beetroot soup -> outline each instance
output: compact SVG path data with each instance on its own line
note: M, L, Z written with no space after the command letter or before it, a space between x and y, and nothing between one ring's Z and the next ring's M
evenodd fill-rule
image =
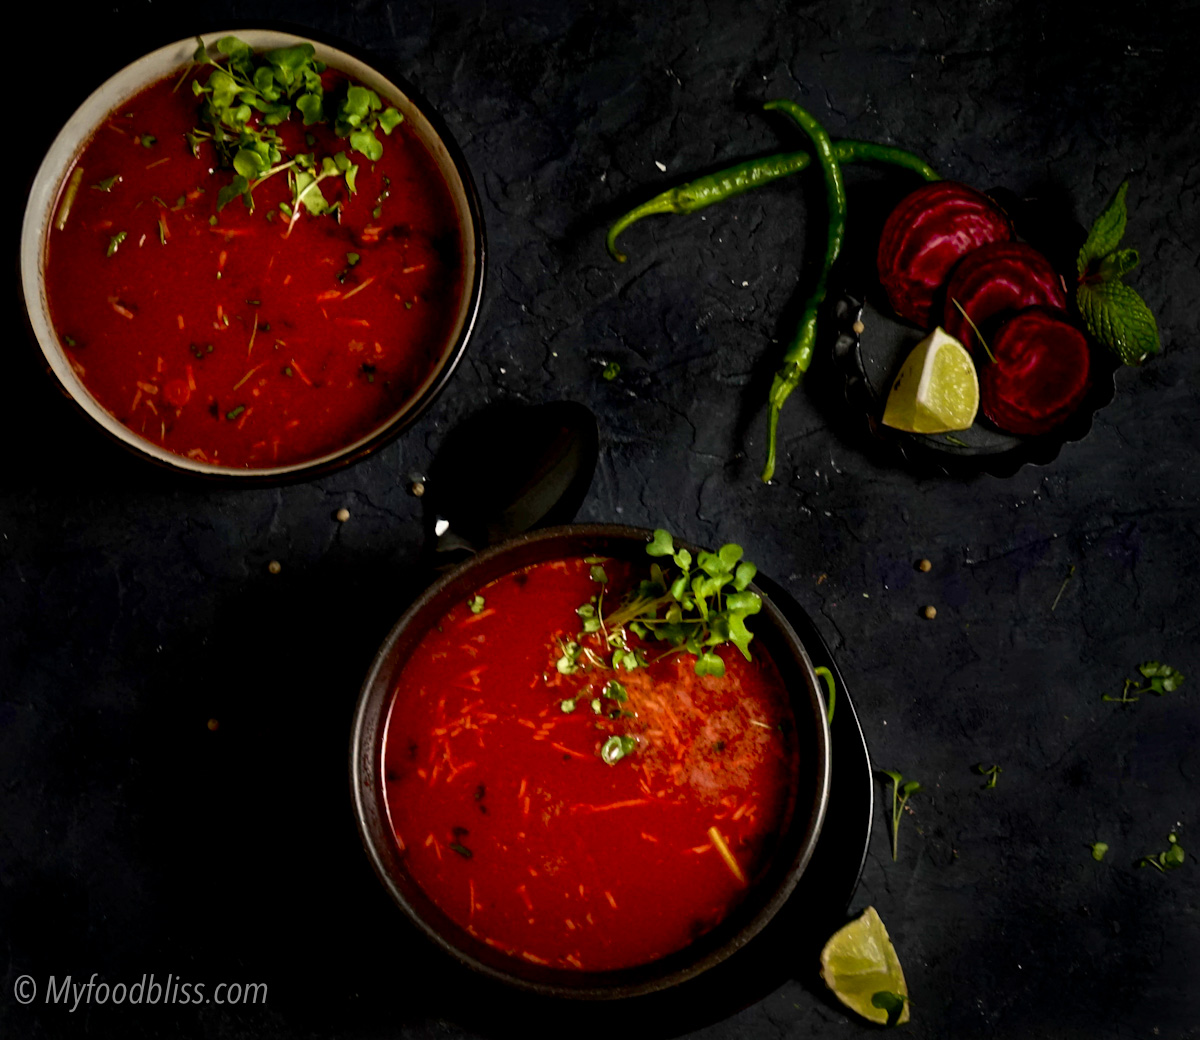
M92 396L123 425L157 446L194 460L232 468L266 468L292 465L335 452L382 427L411 401L442 363L464 292L460 228L449 189L424 145L404 122L377 136L385 147L373 162L335 132L333 120L306 126L296 111L270 130L277 135L281 165L300 157L346 156L356 167L352 192L345 176L323 178L319 188L328 206L315 216L303 201L292 221L300 165L291 165L253 184L252 210L243 197L217 198L236 175L200 127L200 103L190 87L213 73L207 65L148 86L104 119L65 176L45 247L45 283L52 323L73 367ZM324 69L319 78L329 107L352 86L342 75Z
M778 836L792 820L799 768L794 716L778 669L756 640L751 662L726 645L724 677L695 675L693 657L645 643L646 667L615 671L607 667L559 668L566 646L601 660L602 635L577 637L580 605L595 599L594 560L572 558L541 563L501 577L449 612L428 633L402 669L389 712L383 750L386 802L394 835L411 877L450 918L481 941L518 959L563 969L608 970L643 964L680 949L721 922L767 868ZM611 590L631 588L632 565L605 560Z

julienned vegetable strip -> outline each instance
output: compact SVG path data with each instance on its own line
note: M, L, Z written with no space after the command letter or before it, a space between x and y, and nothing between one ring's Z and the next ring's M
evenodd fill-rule
M645 216L670 213L690 213L809 168L812 158L808 151L777 154L744 162L675 187L656 196L620 217L611 227L607 236L607 249L618 262L625 262L628 258L616 248L616 239L625 229ZM880 162L908 169L929 182L940 179L937 173L917 156L898 148L854 140L843 140L833 143L834 153L839 162Z
M828 274L839 254L845 233L846 197L841 171L831 140L822 126L805 110L791 101L781 99L766 103L764 109L784 111L807 133L813 143L816 158L823 171L828 213L826 248L823 264L814 289L808 299L796 332L784 356L783 365L776 374L768 398L768 456L761 478L765 484L773 478L775 467L777 422L783 405L792 391L799 383L811 363L816 337L817 312L826 295Z

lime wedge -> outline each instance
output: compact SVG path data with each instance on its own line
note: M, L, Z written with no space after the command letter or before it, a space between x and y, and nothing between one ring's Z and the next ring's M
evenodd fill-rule
M821 975L826 984L842 1003L869 1021L888 1025L888 1006L894 1006L898 998L903 998L903 1007L895 1024L909 1021L908 992L900 962L883 923L873 906L868 907L860 917L839 929L827 942L821 953Z
M967 429L974 421L979 405L979 382L974 363L962 344L939 327L917 345L905 361L892 385L886 404L882 420L885 425L910 433L933 434Z

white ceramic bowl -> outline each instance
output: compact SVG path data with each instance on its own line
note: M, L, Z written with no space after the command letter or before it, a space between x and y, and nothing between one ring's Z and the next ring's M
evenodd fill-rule
M390 418L357 440L320 457L279 467L235 468L196 461L171 452L143 438L117 420L91 394L74 371L51 322L44 280L47 240L61 183L95 130L110 113L147 86L188 65L197 46L195 38L179 41L147 54L112 76L83 102L56 137L39 168L25 209L20 246L20 275L29 321L47 367L63 391L99 428L141 456L178 470L245 483L274 483L297 479L344 465L382 446L415 420L447 382L464 351L481 302L485 254L482 218L476 189L462 154L424 101L407 86L400 86L355 56L326 44L274 30L238 30L234 34L258 51L311 41L318 59L358 80L400 111L433 158L450 191L460 227L463 262L462 288L455 319L437 366ZM229 33L212 33L202 38L209 45Z

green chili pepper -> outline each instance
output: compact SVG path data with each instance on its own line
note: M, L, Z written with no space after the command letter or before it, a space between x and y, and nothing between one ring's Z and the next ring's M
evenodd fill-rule
M645 216L670 213L690 213L808 168L813 157L807 152L790 152L750 160L672 188L636 207L618 219L608 231L607 249L618 262L625 262L627 257L616 249L616 239L628 227ZM908 169L930 182L940 179L937 173L917 156L901 149L854 140L842 140L834 144L834 154L839 162L865 161L886 163Z
M846 199L841 170L831 141L826 131L808 112L793 102L782 99L766 103L765 110L783 110L802 128L812 141L816 158L823 172L828 212L827 240L824 261L816 284L806 303L798 328L784 356L783 365L775 375L768 397L768 456L761 478L765 484L773 478L775 467L777 423L782 407L809 367L815 346L818 309L825 299L829 271L837 258L845 235Z

